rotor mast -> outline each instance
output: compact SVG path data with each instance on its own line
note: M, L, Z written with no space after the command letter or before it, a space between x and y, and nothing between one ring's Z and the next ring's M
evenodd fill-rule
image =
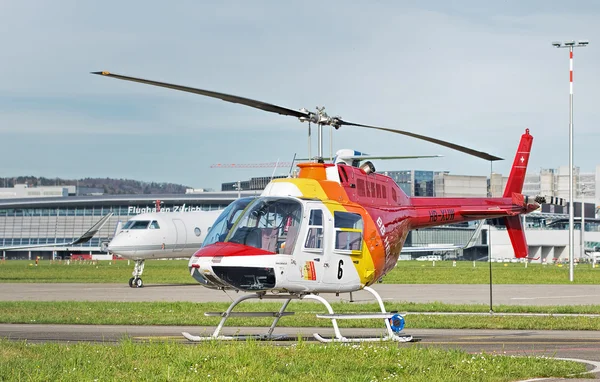
M318 154L316 158L318 162L322 162L324 157L323 151L323 126L328 125L333 127L337 130L342 125L341 121L341 117L338 116L334 117L330 117L325 111L325 107L316 107L316 113L311 112L304 108L300 109L300 112L307 115L297 118L302 122L314 123L318 125Z

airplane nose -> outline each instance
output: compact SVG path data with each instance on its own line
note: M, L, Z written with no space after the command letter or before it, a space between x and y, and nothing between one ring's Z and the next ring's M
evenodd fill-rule
M112 253L119 252L122 248L124 240L124 239L121 234L117 234L108 244L107 246L107 250Z

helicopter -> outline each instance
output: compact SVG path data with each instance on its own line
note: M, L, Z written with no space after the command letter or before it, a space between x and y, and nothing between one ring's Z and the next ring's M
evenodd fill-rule
M217 220L229 222L214 225L212 229L220 232L209 232L203 246L190 258L189 267L192 276L207 288L250 292L232 302L226 312L208 312L204 314L222 317L220 322L211 336L198 336L185 332L184 336L191 341L240 339L246 336L228 336L220 334L227 319L233 316L271 316L274 320L266 333L255 337L262 339L279 339L273 332L280 318L293 313L285 311L292 300L314 300L323 304L329 313L316 316L331 320L334 332L334 338L326 338L314 332L314 337L321 342L356 342L390 340L400 342L413 341L412 336L402 334L405 322L402 314L387 311L380 296L372 286L395 267L408 234L411 230L474 220L503 218L517 259L528 257L528 249L520 217L539 208L542 199L521 195L533 139L527 128L521 138L503 196L497 197L444 198L407 196L390 177L377 173L372 162L368 160L361 164L353 158L326 163L323 157L322 128L328 125L338 129L343 126L354 126L406 135L460 151L488 161L496 161L502 158L453 143L411 132L345 121L340 117L329 117L321 107L314 112L305 109L295 110L239 96L104 72L92 72L98 75L194 93L283 115L292 116L318 126L318 155L312 162L298 163L299 171L297 177L273 179L258 197L249 202L232 203ZM360 290L370 292L378 303L380 311L360 314L336 314L329 303L321 294L351 293ZM377 337L346 337L341 334L337 319L382 319L385 332ZM233 312L235 306L248 299L284 300L278 312Z

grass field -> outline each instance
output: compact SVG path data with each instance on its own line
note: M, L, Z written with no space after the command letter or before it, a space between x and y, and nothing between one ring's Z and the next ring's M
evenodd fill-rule
M421 381L510 381L535 377L563 377L586 370L582 364L531 357L510 357L494 354L471 355L459 350L399 346L395 344L333 345L311 344L300 341L290 346L264 346L256 342L226 343L208 342L193 346L166 342L135 343L127 339L116 345L78 343L74 344L33 344L0 340L0 380L21 380L36 381L59 380L71 381L90 380L148 380L173 381L207 379L223 381L244 380L314 381L321 380L381 381L390 380ZM132 303L114 302L64 302L0 301L0 323L162 325L186 325L215 326L219 319L202 315L207 311L224 311L229 303L149 302ZM0 264L0 282L127 283L134 264L121 260L114 262L51 262L7 261ZM454 316L437 316L421 314L411 314L406 317L408 328L451 328L600 330L600 320L596 318L470 316L461 320ZM415 262L401 262L383 281L387 283L432 283L459 284L488 283L488 263L458 262L455 268L451 262ZM493 263L494 283L517 284L568 284L568 268L553 266ZM155 261L147 261L144 276L145 283L163 284L196 283L189 275L186 260ZM298 327L330 327L330 321L315 318L315 313L323 313L323 305L307 302L292 302L288 310L297 313L281 319L279 326ZM399 303L387 303L388 310L419 312L488 312L488 305L466 305ZM558 313L583 313L600 314L600 306L561 306L551 307L495 306L495 312ZM600 269L593 269L588 265L579 265L575 272L577 284L596 284L600 278ZM334 303L333 307L338 313L377 311L376 304ZM268 326L271 320L262 318L231 318L227 326ZM348 320L339 322L341 327L381 327L380 320ZM280 304L268 302L240 304L239 310L277 310Z
M183 325L216 326L221 318L204 316L204 312L225 311L229 303L155 302L40 302L30 301L8 302L0 302L0 323L51 324L158 325ZM600 319L593 317L581 317L473 315L469 316L410 314L406 316L406 328L451 329L574 330L600 330ZM283 327L331 327L331 320L315 318L316 313L326 313L323 306L317 303L292 301L288 309L295 315L283 317L277 325ZM427 304L407 303L387 303L386 308L391 311L408 312L469 312L488 313L489 305L454 305L438 303ZM549 314L570 313L600 314L600 306L595 305L577 306L500 306L495 307L495 313L545 313ZM377 304L351 303L332 303L334 311L341 313L372 312L377 310ZM234 317L227 320L227 326L257 326L268 327L273 319L250 317L239 318ZM242 303L235 311L277 311L281 305L273 302ZM361 320L342 320L337 323L342 327L383 328L382 320L363 319Z
M395 380L427 382L440 381L512 381L535 377L562 377L586 371L583 364L538 357L512 357L499 354L484 354L472 355L460 350L443 350L435 348L400 347L396 344L369 344L351 345L337 344L321 345L300 341L289 346L265 346L256 342L228 343L208 342L192 346L175 343L136 343L126 340L117 345L84 344L40 344L18 343L0 340L0 380L21 381L94 381L117 380L184 381L210 380L223 381L375 381Z
M33 261L10 260L5 262L0 262L0 282L61 283L127 283L133 269L133 263L126 260L89 262L72 261L69 265L65 262L40 261L37 267ZM489 264L485 262L476 262L474 267L472 262L457 262L455 267L451 261L436 261L434 267L432 262L402 261L390 273L383 278L383 283L396 284L485 284L489 282ZM570 284L568 266L554 265L528 264L527 268L522 263L492 263L493 282L497 284ZM143 276L145 284L196 284L189 274L186 260L147 260ZM574 284L600 284L600 268L592 268L591 264L579 264L574 271Z

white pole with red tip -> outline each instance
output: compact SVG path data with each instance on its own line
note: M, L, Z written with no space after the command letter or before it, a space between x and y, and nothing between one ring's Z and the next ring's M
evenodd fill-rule
M574 183L573 174L573 49L576 47L585 47L590 43L586 40L581 40L576 43L575 41L568 41L563 43L557 42L553 42L552 45L558 48L569 48L570 72L569 73L570 88L569 111L569 278L572 283L574 280L574 226L573 181Z

